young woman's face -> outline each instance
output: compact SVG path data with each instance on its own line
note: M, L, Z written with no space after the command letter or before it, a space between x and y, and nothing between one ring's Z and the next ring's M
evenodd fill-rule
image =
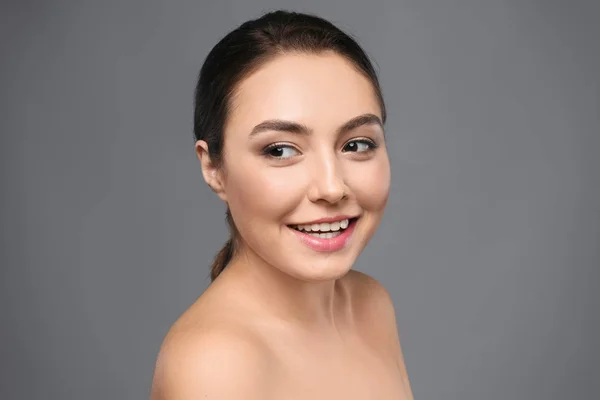
M241 82L231 102L232 107L224 133L224 165L220 172L223 188L222 196L228 204L242 240L243 250L291 276L307 281L336 279L347 273L375 231L382 217L390 189L390 170L381 121L382 115L372 84L343 58L332 53L320 55L293 54L281 56L266 64Z

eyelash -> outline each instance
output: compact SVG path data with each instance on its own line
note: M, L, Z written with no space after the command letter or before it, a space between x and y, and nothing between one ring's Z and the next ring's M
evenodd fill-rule
M288 159L294 156L286 157L279 157L271 155L270 152L276 149L292 149L298 151L295 147L285 143L274 143L269 145L262 150L262 154L267 157L275 159L282 160ZM343 149L347 147L350 143L366 144L368 147L368 149L357 153L366 153L375 150L378 146L373 140L365 138L360 138L351 140L344 144Z

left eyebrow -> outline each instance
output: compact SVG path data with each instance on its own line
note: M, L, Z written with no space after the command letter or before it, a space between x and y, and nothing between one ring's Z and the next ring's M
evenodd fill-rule
M312 129L303 124L291 121L273 119L261 122L252 129L250 136L254 136L265 131L274 131L287 132L302 135L309 135L312 133ZM383 131L383 124L381 120L377 115L368 113L353 118L345 123L337 129L337 135L340 136L350 131L366 125L378 125Z
M383 124L380 118L374 114L364 114L351 119L348 121L339 128L337 132L340 136L359 127L367 125L378 125L383 131Z

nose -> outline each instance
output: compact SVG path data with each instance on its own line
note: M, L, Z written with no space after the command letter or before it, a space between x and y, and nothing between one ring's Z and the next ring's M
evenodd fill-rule
M315 163L315 167L312 172L312 179L311 186L308 193L308 197L311 202L315 202L324 201L331 204L335 204L343 199L348 195L343 172L339 166L336 158L333 157L325 159L321 159L320 162Z

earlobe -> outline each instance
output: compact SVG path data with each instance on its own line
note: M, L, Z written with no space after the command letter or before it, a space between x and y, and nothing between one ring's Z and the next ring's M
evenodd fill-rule
M202 140L198 140L196 143L195 148L196 153L201 165L202 172L204 179L208 185L222 200L226 201L226 197L224 192L224 188L222 183L220 171L210 156L208 146L206 142Z

